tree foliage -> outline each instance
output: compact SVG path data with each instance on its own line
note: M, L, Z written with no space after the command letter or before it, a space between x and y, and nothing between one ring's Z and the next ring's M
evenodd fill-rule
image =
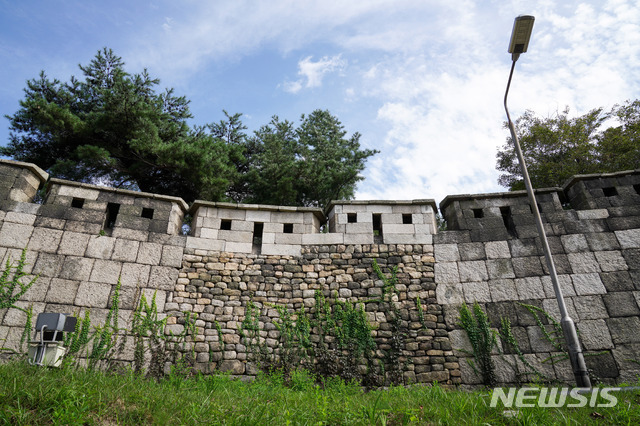
M516 129L533 187L549 187L560 186L570 177L577 174L601 173L640 168L640 100L614 106L610 111L597 108L581 116L570 118L568 108L548 118L541 118L529 111L515 121ZM497 152L497 169L503 173L499 178L500 184L513 190L524 189L524 183L511 138L509 137L506 144Z
M19 110L10 117L10 141L6 147L0 147L0 155L38 164L55 177L177 196L189 201L195 199L292 205L323 206L332 198L352 198L367 158L376 151L360 149L358 132L348 138L340 122L327 111L314 111L307 117L303 116L300 127L274 117L270 123L249 136L239 114L227 114L221 121L200 126L188 126L191 116L188 99L174 94L172 89L157 91L159 80L150 77L146 70L139 74L129 74L124 69L124 62L109 49L103 48L87 66L80 65L83 78L71 77L67 83L49 79L43 71L38 78L29 80Z
M353 199L356 183L362 179L360 173L364 168L364 160L378 152L373 150L361 150L359 140L360 134L356 133L347 138L346 132L338 119L325 110L315 110L308 116L302 115L300 125L296 129L290 121L282 121L275 115L269 125L264 126L257 131L251 141L254 153L250 161L248 179L249 201L257 203L273 202L280 205L295 205L324 207L333 199Z

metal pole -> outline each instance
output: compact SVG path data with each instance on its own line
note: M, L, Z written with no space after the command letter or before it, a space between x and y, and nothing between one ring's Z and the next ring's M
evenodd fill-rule
M561 325L568 350L570 360L577 386L583 388L590 388L591 384L577 334L575 324L568 313L561 289L559 283L554 263L532 186L516 132L507 107L507 98L515 65L520 54L512 54L512 64L504 99L504 105L508 120L509 127L516 151L532 211L535 218L537 230L541 241L547 265L551 279L558 304L561 317Z

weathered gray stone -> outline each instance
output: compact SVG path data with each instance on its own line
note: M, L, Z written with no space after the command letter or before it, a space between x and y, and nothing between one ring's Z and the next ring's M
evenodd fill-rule
M9 308L6 312L3 319L3 325L18 328L18 343L20 338L20 335L24 329L24 326L26 322L26 312L31 306L33 310L34 318L40 313L44 311L45 303L39 302L17 301L14 306L19 309ZM3 342L3 346L5 346L5 342Z
M33 268L32 273L37 275L51 277L56 277L59 273L64 261L64 256L48 253L42 252L38 254L38 258Z
M122 267L121 274L121 278L120 276L122 286L147 286L149 279L150 270L151 266L132 263L124 263Z
M555 320L559 322L561 321L561 317L557 298L552 298L550 299L546 299L542 301L542 306L544 311L551 317ZM574 303L574 299L565 297L565 304L568 313L574 322L578 321L580 317L575 307Z
M503 258L499 259L486 260L486 265L489 279L515 278L515 273L512 264L511 259L506 259Z
M640 317L635 316L633 317L611 318L605 320L610 332L614 344L617 346L621 344L634 343L640 343L640 333L638 332L640 329Z
M479 374L477 374L475 369L471 366L471 362L473 362L473 358L470 357L466 358L462 358L459 360L462 382L466 384L482 384L482 379Z
M542 374L543 378L554 378L555 372L552 363L548 359L550 354L544 353L531 353L523 355L528 364L534 368L535 372L531 370L531 368L520 363L519 365L521 369L520 371L529 373L530 380L539 380L541 379L536 373Z
M577 322L577 327L580 334L580 339L583 345L586 350L595 350L610 349L614 347L608 327L603 319L597 320L589 320Z
M536 325L527 327L527 331L532 351L536 353L557 351L557 349L554 345L554 341L550 341L543 332L539 326ZM544 325L546 332L550 337L551 339L555 339L556 343L555 344L563 343L563 338L562 333L558 334L553 325Z
M464 302L463 290L462 289L462 284L453 284L439 283L436 289L436 296L438 303L443 304L460 304Z
M515 283L518 295L520 300L537 299L541 299L545 298L545 293L540 277L529 277L523 278L515 279Z
M511 256L509 248L507 241L492 241L484 243L487 259L491 259L510 258Z
M441 263L436 263L434 267L436 283L460 283L460 278L458 270L458 266L456 262L439 262Z
M606 289L603 284L598 273L592 273L590 274L574 274L571 276L575 290L577 295L587 295L602 294L606 293Z
M568 235L562 235L560 238L563 246L566 253L573 253L584 252L589 251L589 247L586 239L583 234L570 234Z
M573 272L577 274L581 274L596 273L601 271L598 263L593 253L589 252L590 253L569 253L567 256Z
M539 250L533 237L528 239L517 239L509 240L509 244L512 255L514 258L534 256L540 255Z
M627 250L623 250L623 255L626 262L630 270L640 270L640 249L629 249Z
M21 258L22 254L22 250L14 249L9 248L4 250L1 266L0 266L3 270L7 263L7 262L14 267L17 266L18 262ZM32 273L33 268L36 262L38 256L38 252L28 251L27 250L25 258L25 264L23 268L23 272L28 274Z
M611 317L633 316L640 315L640 310L635 298L631 292L616 292L603 295L603 300L610 316Z
M108 260L97 259L94 264L90 277L90 281L95 282L105 283L112 284L117 284L121 271L122 267L122 263Z
M465 300L467 303L471 303L478 302L478 303L491 302L491 296L488 283L486 282L469 282L462 285Z
M160 266L152 266L148 286L152 288L156 288L160 290L173 290L176 281L178 277L178 270L174 268L170 267Z
M622 230L614 232L617 238L620 245L623 249L640 248L640 229L632 229L628 230Z
M601 273L600 276L603 283L608 292L631 291L635 289L630 273L626 271L616 271L618 272Z
M31 250L52 253L56 253L63 233L61 230L46 228L35 228L31 236L29 243L29 249Z
M614 358L617 364L620 368L620 375L617 380L622 383L635 383L640 375L640 365L637 364L638 358L638 354L640 354L640 343L630 343L632 344L620 345L611 351Z
M77 281L66 280L58 278L52 278L46 297L48 303L68 304L73 304L76 297L78 288L80 283Z
M438 244L434 246L434 254L437 262L454 262L460 260L460 254L458 248L458 244Z
M94 261L95 260L81 257L70 256L66 256L59 274L60 278L79 281L88 281L90 276Z
M87 234L69 231L65 231L62 236L60 244L58 250L58 254L67 255L79 256L83 256L86 250L90 236Z
M165 245L162 249L162 252L160 264L163 266L170 266L180 268L182 265L183 248L169 245Z
M20 212L10 211L6 213L4 220L6 222L21 224L26 225L34 225L36 217L36 215L34 214Z
M614 233L590 233L585 235L591 251L603 251L618 250L620 249L620 245Z
M475 242L477 243L463 243L459 244L459 248L460 256L461 260L466 261L481 260L485 260L486 256L483 243Z
M580 296L573 298L574 304L580 320L601 319L609 318L609 316L601 296Z
M484 261L458 261L458 267L460 279L461 282L472 282L485 281L489 278L486 266Z
M135 262L137 258L140 242L134 240L116 239L111 259L116 261L131 262Z
M619 251L597 251L594 253L597 260L601 270L605 272L623 271L628 269L626 262Z
M518 300L518 295L517 291L516 286L513 279L502 279L498 280L493 280L489 281L489 288L491 295L491 297L494 302L505 301L509 301Z
M543 275L543 270L542 265L538 257L521 257L512 259L514 270L516 277L520 277L539 276Z
M112 287L110 284L87 282L82 282L79 286L75 301L75 305L93 308L106 308L108 303Z
M140 246L137 259L137 263L140 263L150 265L159 265L160 263L162 252L162 245L156 243L142 242Z
M575 290L573 286L573 282L570 275L557 275L559 287L564 297L570 297L576 295ZM550 276L541 276L541 281L547 298L557 297L553 286L552 281Z
M5 222L0 229L0 240L4 247L17 248L21 249L26 247L34 228L33 226L14 223Z
M46 296L48 287L51 280L50 278L44 277L41 276L34 280L35 277L29 276L24 277L20 280L23 284L27 284L33 281L33 283L29 289L21 298L21 300L32 302L41 302L45 301Z
M165 291L147 288L143 288L142 293L145 297L148 305L152 305L151 304L155 296L156 307L157 305L158 312L164 312L165 310L167 295Z
M90 257L101 259L109 259L113 250L115 243L115 238L106 236L96 235L98 236L91 236L89 240L85 256Z

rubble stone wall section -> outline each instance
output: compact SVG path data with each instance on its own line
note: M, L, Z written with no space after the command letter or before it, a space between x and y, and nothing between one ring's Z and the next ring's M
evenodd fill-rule
M278 345L276 328L273 321L278 317L276 305L284 306L291 312L301 309L313 310L316 302L315 292L320 290L329 303L342 302L359 303L364 308L379 350L377 355L382 361L393 337L391 322L394 314L379 300L383 295L384 282L373 271L372 266L374 259L388 276L391 268L399 267L396 301L402 320L401 327L405 343L399 362L407 367L403 377L407 383L437 381L451 384L460 383L460 372L450 344L441 307L436 302L436 289L433 270L434 262L432 245L377 245L358 245L306 246L301 256L262 255L186 249L183 265L172 300L164 305L166 310L172 316L167 329L177 335L184 330L184 312L198 312L195 349L198 368L205 370L216 367L239 375L256 373L239 331L250 299L260 310L259 325L268 347L275 349ZM224 345L219 340L217 325L221 328ZM418 312L418 297L423 311L422 318Z

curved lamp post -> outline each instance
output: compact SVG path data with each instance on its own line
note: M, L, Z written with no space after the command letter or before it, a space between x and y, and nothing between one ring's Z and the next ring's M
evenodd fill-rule
M571 364L577 386L583 388L591 388L590 381L574 323L568 313L558 279L554 263L529 176L517 135L507 107L507 98L516 62L520 55L527 51L535 17L527 15L522 15L515 18L515 20L508 52L512 54L512 64L504 99L504 105L508 120L508 124L520 166L532 211L534 215L538 232L542 245L547 265L550 275L558 304L561 317L561 325L568 350Z

